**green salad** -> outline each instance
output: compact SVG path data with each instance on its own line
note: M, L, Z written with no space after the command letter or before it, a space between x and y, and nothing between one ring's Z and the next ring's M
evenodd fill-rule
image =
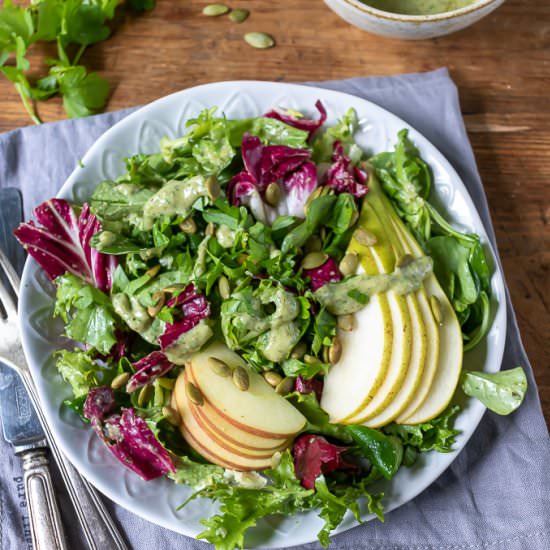
M452 425L460 409L452 400L459 386L500 414L508 414L521 404L527 384L521 368L494 374L463 371L463 352L481 343L491 324L491 271L479 236L453 228L431 202L433 174L405 130L399 132L394 150L373 156L356 144L357 116L352 108L330 127L324 106L317 101L318 119L277 108L257 118L231 120L211 108L189 121L184 136L160 141L158 153L127 157L125 173L114 181L98 182L88 203L81 205L54 198L35 208L35 221L23 223L15 234L56 285L55 316L62 319L70 345L54 354L58 370L73 392L64 402L92 428L117 459L146 481L165 476L194 490L183 506L200 497L219 502L219 513L202 521L205 529L199 536L221 549L243 548L245 532L264 516L316 510L324 524L317 537L324 546L349 509L360 522L365 509L383 520L384 494L372 488L375 481L392 479L401 468L412 467L421 452L450 452L458 432Z

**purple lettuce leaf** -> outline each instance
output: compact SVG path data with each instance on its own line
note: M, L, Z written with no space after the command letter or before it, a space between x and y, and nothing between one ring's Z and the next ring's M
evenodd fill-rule
M126 391L130 393L152 382L157 378L163 376L173 368L174 366L161 351L154 351L133 364L136 371L129 380L126 386Z
M316 378L306 379L301 376L297 376L295 383L295 391L296 391L302 394L308 394L314 392L319 403L321 400L324 385L322 380Z
M347 192L357 198L361 198L368 192L368 188L366 184L368 178L368 174L357 167L352 165L351 159L345 155L341 142L335 141L333 148L332 163L328 169L326 174L324 183L339 193Z
M189 284L177 297L173 298L167 302L167 307L180 307L180 311L174 315L175 319L174 323L166 323L165 331L159 338L159 342L162 350L164 350L176 341L180 335L187 332L196 326L202 320L210 316L210 305L205 296L197 292L193 284Z
M54 198L44 202L35 209L34 213L38 226L32 221L21 224L13 233L27 251L42 267L52 281L66 272L70 272L103 291L111 289L112 275L117 264L116 257L103 254L91 248L89 244L91 237L101 229L101 225L85 203L78 219L71 205L66 200Z
M230 202L234 205L247 204L252 207L251 202L255 196L258 204L255 209L273 209L262 201L266 189L271 182L278 182L284 192L281 206L285 210L277 211L277 215L286 215L303 216L303 208L308 196L318 185L317 173L315 165L310 159L312 153L306 149L294 148L282 145L263 145L259 138L245 134L242 143L242 153L245 169L231 179L228 186L228 195ZM258 214L260 219L270 217L254 211Z
M311 139L312 134L323 125L327 118L327 112L320 100L319 100L314 104L320 114L320 118L318 120L314 120L302 118L297 118L290 113L282 109L274 109L264 115L264 117L275 118L295 128L309 132L309 136Z
M133 408L122 408L122 415L113 415L106 419L104 425L99 421L94 421L93 426L97 434L104 442L120 462L147 481L157 478L165 474L177 471L172 458L156 438L144 419L137 415Z
M350 448L335 445L330 443L323 437L319 435L305 434L296 439L293 446L292 452L294 460L295 472L303 487L307 489L315 489L315 480L322 474L326 474L339 469L345 469L356 468L356 466L347 462L342 455Z
M85 401L83 408L83 416L92 421L101 421L115 409L115 398L114 391L108 386L99 387L90 389Z
M316 268L303 270L303 274L310 279L310 284L313 291L317 290L324 285L331 282L337 282L342 279L342 275L339 270L338 266L333 258L329 257L322 265Z

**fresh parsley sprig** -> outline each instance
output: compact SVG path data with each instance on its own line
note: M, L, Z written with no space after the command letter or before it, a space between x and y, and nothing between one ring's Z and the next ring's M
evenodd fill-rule
M13 5L12 0L6 0L0 11L0 72L13 83L29 116L37 124L42 123L32 102L45 100L55 95L62 95L64 108L70 118L87 116L101 110L105 105L109 91L109 83L96 72L88 72L85 66L78 64L87 46L108 39L112 30L105 24L113 18L120 0L35 0L26 7ZM50 68L48 74L33 85L27 76L30 65L27 55L29 49L35 42L57 42L58 58L45 60ZM127 4L135 10L151 10L154 6L154 0L128 0ZM71 59L69 52L78 47ZM13 59L14 63L6 64Z

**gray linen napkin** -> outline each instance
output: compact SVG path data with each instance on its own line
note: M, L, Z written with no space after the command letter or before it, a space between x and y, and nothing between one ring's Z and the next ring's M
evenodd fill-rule
M406 550L546 550L550 548L550 470L546 465L550 452L550 443L531 369L523 348L511 303L508 297L508 329L503 369L522 364L526 369L530 384L526 399L519 411L506 419L487 412L473 437L449 469L417 498L388 515L384 524L373 521L333 538L332 549ZM458 171L478 208L490 238L495 245L486 199L460 112L457 89L444 68L430 73L378 78L361 78L317 84L369 99L402 117L434 143ZM0 136L0 186L17 186L23 191L26 217L39 202L54 195L88 147L107 129L131 111L127 110L94 117L21 129ZM25 510L18 481L21 475L18 461L7 446L0 442L0 480L2 491L0 502L0 549L17 550L25 547ZM159 548L200 549L207 545L157 527L110 503L112 511L133 548L147 550ZM73 549L85 548L73 529ZM308 550L319 547L314 543L303 547Z

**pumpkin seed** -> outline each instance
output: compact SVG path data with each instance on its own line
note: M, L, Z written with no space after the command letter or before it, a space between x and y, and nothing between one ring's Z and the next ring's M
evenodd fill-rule
M159 385L165 389L173 390L175 383L175 379L164 377L159 377L158 380Z
M150 400L153 388L150 384L143 386L138 395L138 399L137 402L139 407L143 407Z
M328 362L332 365L336 364L340 360L342 353L342 346L341 342L339 338L335 337L333 340L332 344L328 349Z
M307 240L304 246L306 253L322 251L322 243L320 239L317 235L311 235Z
M126 385L130 377L130 373L125 372L118 375L112 380L111 384L111 388L115 390L119 389Z
M328 257L325 253L321 251L311 252L304 257L301 264L302 269L314 269L324 264Z
M208 195L211 201L215 201L220 194L221 190L220 186L217 180L214 176L209 176L206 181L206 187Z
M235 9L230 12L228 17L231 21L236 23L240 23L246 20L250 14L249 10L245 9Z
M270 370L272 371L267 371L263 373L263 376L266 381L273 387L275 387L282 381L283 377L279 374L277 372Z
M158 384L158 380L155 380L154 385L154 398L153 402L155 407L159 407L163 406L164 402L164 391L162 387Z
M182 283L176 283L168 287L166 287L161 291L163 292L172 294L173 293L183 290L187 285Z
M233 372L233 381L235 385L239 390L243 391L247 391L249 387L250 383L248 372L241 366L237 366Z
M354 274L356 272L359 262L358 256L355 252L351 252L346 254L342 259L339 265L339 269L341 273L345 276Z
M229 299L229 298L231 294L230 285L228 280L226 277L222 275L218 280L218 290L222 299L225 300Z
M410 264L414 261L414 258L409 254L405 254L403 255L397 259L396 263L396 267L401 268L405 267Z
M375 234L365 229L361 228L358 228L354 231L353 236L357 242L361 245L366 246L374 246L377 242L377 238Z
M355 317L351 314L344 315L338 316L337 320L337 324L340 329L346 332L352 332L355 326Z
M175 426L179 426L181 422L181 418L179 414L175 409L170 406L163 406L162 409L162 414L171 425Z
M319 236L322 242L324 242L326 239L327 235L327 231L325 227L324 226L320 228L319 235Z
M156 276L160 270L161 267L160 264L158 264L154 266L146 271L145 274L150 278L152 278Z
M304 355L307 350L307 346L304 342L300 342L295 346L290 355L291 358L296 359L301 359Z
M244 40L251 46L255 48L262 49L272 48L275 44L273 37L266 33L260 32L249 32L244 35Z
M197 225L192 217L187 217L183 222L179 224L179 229L180 227L181 231L187 234L192 234L196 233L197 229Z
M310 364L311 365L320 363L319 359L317 357L307 354L305 354L303 358L303 360L306 364Z
M283 396L293 391L295 379L292 377L284 377L281 381L275 388L276 393Z
M275 182L271 182L267 187L265 193L265 199L268 204L274 207L278 205L281 199L281 187Z
M442 325L443 317L443 313L441 303L438 298L433 294L430 298L430 305L434 319L440 325Z
M160 311L163 307L165 303L165 295L163 291L159 291L152 294L152 299L155 300L155 305L147 307L147 311L150 317L155 317Z
M185 387L187 397L189 398L191 402L198 406L202 406L204 404L204 400L203 396L201 392L193 383L188 381Z
M99 234L99 242L103 247L107 247L110 246L116 242L117 238L117 237L113 232L109 231L104 231Z
M205 230L205 235L210 236L214 235L215 229L215 227L213 223L211 222L209 222L206 227Z
M218 16L223 15L229 12L230 8L222 4L217 3L208 5L203 8L202 13L207 16Z
M357 222L359 218L359 213L358 211L354 211L351 218L349 226L350 227L354 226Z
M216 375L223 377L229 377L232 373L232 368L223 361L215 357L208 357L208 363L211 368Z
M271 467L272 469L276 469L280 464L282 459L282 454L279 450L272 455L271 460Z

